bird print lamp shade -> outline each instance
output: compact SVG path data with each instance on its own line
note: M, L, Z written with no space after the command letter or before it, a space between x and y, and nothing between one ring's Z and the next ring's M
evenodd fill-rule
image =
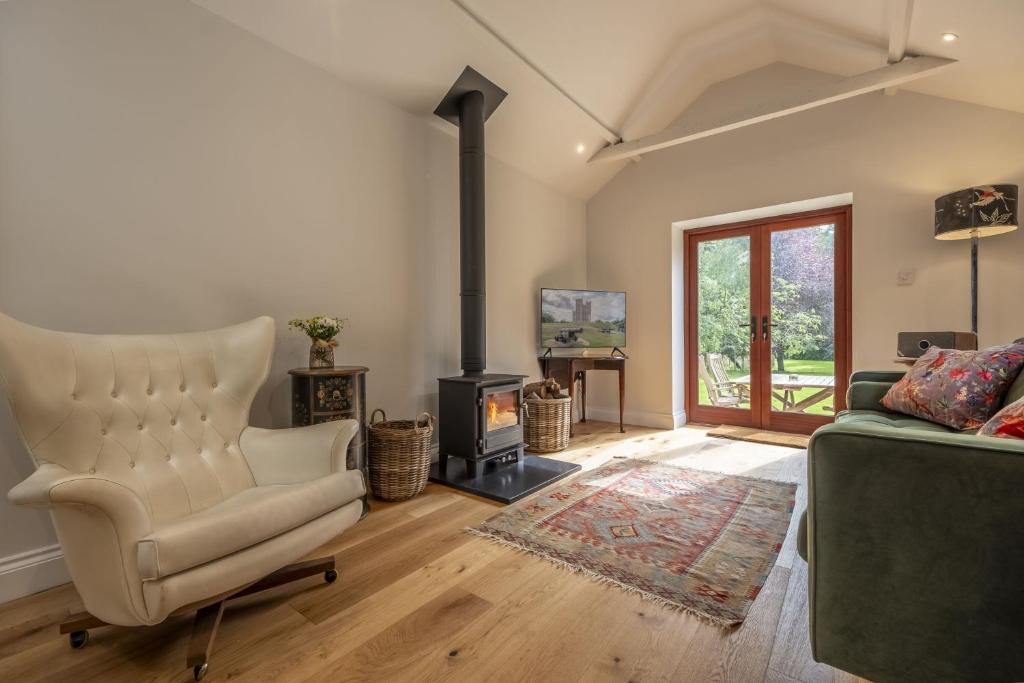
M935 199L935 238L945 240L969 239L973 237L985 237L1010 232L1018 228L1018 185L1002 184L966 188Z

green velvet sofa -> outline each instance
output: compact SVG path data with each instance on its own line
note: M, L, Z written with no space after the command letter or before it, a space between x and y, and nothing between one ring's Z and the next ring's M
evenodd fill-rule
M815 660L875 681L1024 681L1024 440L981 437L888 411L878 401L903 372L859 372L852 375L847 409L811 436L808 454L808 503L798 536L799 553L808 562L810 639ZM1004 404L1024 397L1024 372L1011 388Z

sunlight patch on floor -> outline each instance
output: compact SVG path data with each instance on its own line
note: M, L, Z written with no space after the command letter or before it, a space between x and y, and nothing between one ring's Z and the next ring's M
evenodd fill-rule
M639 457L674 465L728 474L744 475L783 481L795 481L800 468L797 462L805 458L805 451L788 447L733 440L708 436L705 427L684 427L674 430L656 430L627 427L627 434L621 439L602 445L593 443L586 437L574 439L569 448L558 456L581 463L584 471L589 471L615 459ZM630 436L631 428L638 432Z

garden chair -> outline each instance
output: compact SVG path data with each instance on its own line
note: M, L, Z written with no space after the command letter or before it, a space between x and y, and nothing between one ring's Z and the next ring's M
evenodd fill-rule
M750 398L748 385L732 381L727 372L725 366L725 359L724 355L717 353L708 353L708 366L714 379L719 386L721 391L728 395L736 395L740 398L741 402L749 401Z
M748 399L745 386L732 381L725 372L722 355L710 353L704 355L698 355L698 369L700 377L704 382L707 388L709 400L715 407L735 407ZM715 371L716 365L719 372ZM724 379L720 379L719 373Z

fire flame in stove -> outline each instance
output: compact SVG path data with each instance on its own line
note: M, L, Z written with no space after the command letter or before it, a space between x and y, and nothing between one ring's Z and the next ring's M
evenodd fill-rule
M494 397L488 397L487 414L487 420L488 424L492 424L496 423L498 415L498 409L497 402Z
M496 430L519 424L518 411L518 400L516 391L507 391L487 396L486 413L487 430Z

